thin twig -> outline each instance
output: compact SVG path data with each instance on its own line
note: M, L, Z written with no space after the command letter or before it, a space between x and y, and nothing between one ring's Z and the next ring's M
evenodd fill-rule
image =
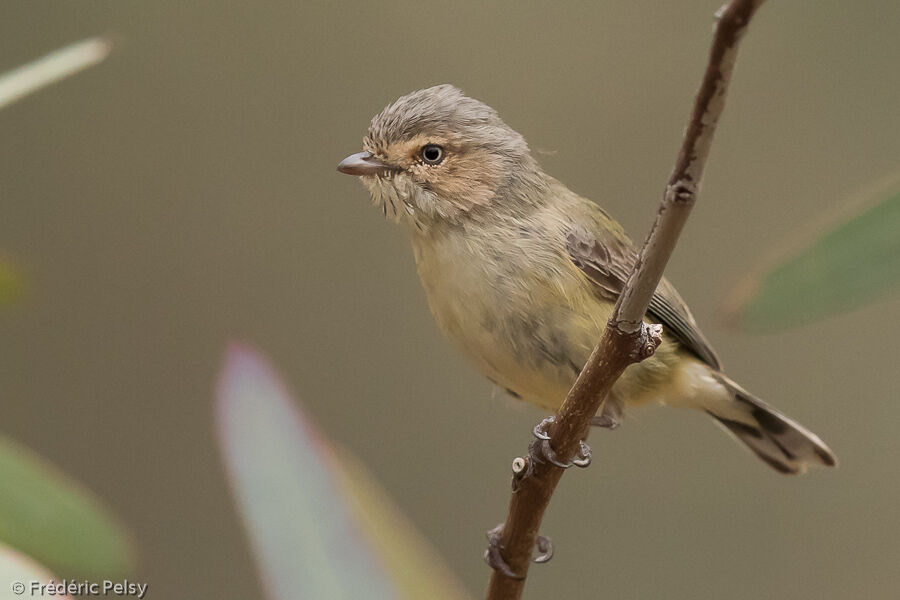
M708 63L673 172L668 182L657 216L626 286L621 294L601 339L549 427L549 441L532 445L529 456L514 462L513 491L506 520L501 529L493 531L489 553L494 569L487 594L487 600L511 600L520 598L537 539L542 518L564 469L545 459L548 448L557 463L567 464L582 451L582 442L593 416L599 413L611 388L627 367L651 355L660 342L661 327L644 324L643 318L695 200L717 123L721 115L740 40L755 12L765 0L733 0L719 10Z

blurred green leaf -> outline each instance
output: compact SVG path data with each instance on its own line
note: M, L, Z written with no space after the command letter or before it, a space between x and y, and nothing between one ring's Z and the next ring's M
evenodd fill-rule
M33 92L100 62L107 57L111 49L110 41L101 37L93 37L62 48L34 61L0 75L0 109Z
M0 307L14 300L20 296L22 292L23 286L21 278L15 268L9 263L0 258Z
M746 329L773 330L818 320L833 314L852 309L871 301L900 283L900 184L895 180L875 193L866 195L865 207L852 215L828 226L810 242L770 262L772 266L757 270L737 285L726 308L730 318Z
M126 534L94 495L31 451L6 438L0 437L0 479L3 491L0 495L0 540L44 564L61 576L92 578L112 578L126 575L132 571L132 550Z
M220 444L231 484L260 568L263 584L271 600L302 598L356 599L405 598L455 599L464 597L431 551L355 462L345 471L327 441L299 411L276 374L256 352L243 346L230 346L217 392L217 418Z
M33 560L19 553L10 547L0 544L0 598L12 600L23 597L41 596L40 592L36 591L32 593L30 582L35 581L47 584L50 580L59 581L43 567ZM56 595L52 597L66 600L72 598L67 595Z

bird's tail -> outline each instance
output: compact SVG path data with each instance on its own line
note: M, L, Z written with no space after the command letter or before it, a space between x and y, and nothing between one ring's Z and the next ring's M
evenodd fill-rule
M838 460L828 447L814 434L796 422L747 392L737 384L720 373L713 373L714 377L724 386L728 393L705 401L703 409L768 465L781 473L788 474L803 473L808 465L836 466Z

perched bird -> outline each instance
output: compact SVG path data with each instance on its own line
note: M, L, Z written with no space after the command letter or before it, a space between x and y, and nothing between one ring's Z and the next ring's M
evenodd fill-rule
M561 405L603 331L638 254L620 225L594 203L574 193L541 169L522 136L502 122L496 111L449 85L441 85L404 95L373 118L363 144L364 151L347 157L338 165L339 172L359 176L384 214L404 224L409 232L421 281L440 330L491 380L512 395L553 412ZM720 361L675 288L663 278L651 301L646 321L663 324L664 340L652 357L629 367L617 382L594 425L617 426L625 406L653 401L703 410L775 470L789 474L803 472L808 465L836 465L836 457L816 435L753 396L723 374Z

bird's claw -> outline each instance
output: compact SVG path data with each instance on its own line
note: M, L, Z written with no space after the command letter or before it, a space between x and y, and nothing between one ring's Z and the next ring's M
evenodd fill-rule
M489 545L484 554L484 560L490 567L508 578L521 581L524 577L514 572L505 561L502 556L500 540L502 536L503 525L501 524L486 532ZM535 541L534 550L532 561L541 564L548 562L552 557L554 552L552 543L550 539L544 536L538 535Z
M591 463L591 450L588 444L584 440L580 440L579 445L579 449L573 458L568 462L563 462L558 459L555 452L552 448L550 442L550 435L548 432L549 427L554 423L555 418L551 416L544 419L534 427L533 434L536 439L532 446L532 454L535 461L542 462L547 462L561 468L566 469L574 465L580 468L585 468Z
M534 437L540 440L550 440L550 435L547 430L555 422L555 417L549 416L534 426L533 431Z
M500 540L502 535L503 525L501 524L486 532L486 534L489 544L484 553L484 560L492 569L500 573L510 579L521 580L525 577L513 572L502 556Z
M580 440L579 445L579 449L578 451L571 461L571 464L580 468L585 468L590 465L592 457L591 449L585 440Z
M542 564L550 561L553 556L554 548L551 540L544 536L538 535L535 542L535 550L538 552L532 557L533 562Z

